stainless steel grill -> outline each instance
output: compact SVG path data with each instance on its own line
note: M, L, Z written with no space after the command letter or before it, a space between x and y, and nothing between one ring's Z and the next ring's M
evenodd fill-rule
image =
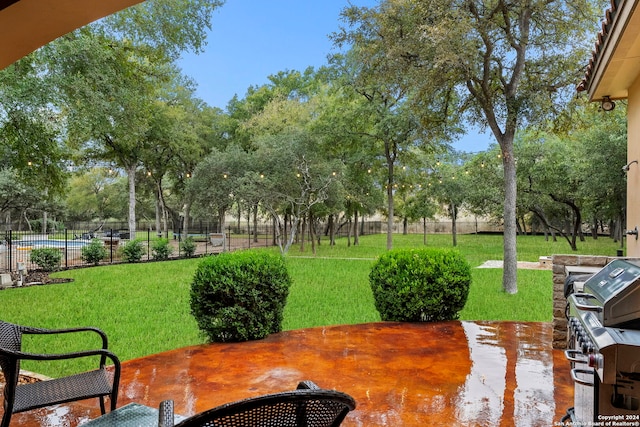
M640 265L632 261L615 260L587 280L581 293L575 293L568 296L568 314L569 348L565 353L572 366L571 374L575 384L574 395L574 407L569 409L563 421L572 425L604 425L608 421L621 421L640 426L640 327Z

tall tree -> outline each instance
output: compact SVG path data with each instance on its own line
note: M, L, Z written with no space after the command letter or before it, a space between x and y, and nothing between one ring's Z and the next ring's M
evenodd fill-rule
M582 186L580 190L585 201L584 209L587 221L591 224L592 235L597 238L599 225L603 223L612 223L619 234L612 236L624 244L622 233L626 222L626 174L621 168L627 161L627 143L626 110L624 103L620 102L618 108L611 112L604 112L593 105L587 107L580 120L575 121L581 123L571 136L578 141L578 156L581 160L577 168L577 172L581 177Z
M428 0L417 2L410 0L386 0L378 8L381 15L377 21L389 29L383 34L396 34L396 37L385 37L381 46L385 53L398 61L408 61L414 65L413 72L403 77L411 81L417 91L426 93L434 85L456 82L463 101L460 105L468 120L492 131L501 150L504 175L504 258L503 289L508 293L517 293L516 214L516 166L514 154L514 140L517 130L527 123L548 115L554 108L554 102L563 101L562 88L569 88L564 94L571 92L582 71L580 67L588 56L590 39L598 14L595 1L583 0L568 2L537 0L519 2L475 0ZM357 16L357 22L363 22L361 9L352 9L352 16ZM398 15L404 19L392 19ZM439 75L443 80L437 81Z
M173 71L170 65L183 50L199 51L204 43L212 12L222 2L209 0L154 0L145 2L75 32L49 45L46 50L52 60L52 71L60 78L59 84L65 96L69 120L69 136L92 157L117 164L125 170L129 180L129 229L131 238L135 238L136 216L135 175L143 160L146 138L153 114L151 110L158 96L155 89L167 81Z
M69 181L69 189L66 199L67 218L76 221L90 221L96 219L101 223L110 218L126 218L126 199L122 190L127 187L115 170L101 167L95 167L87 170L77 172Z
M335 112L333 123L345 123L341 126L352 138L345 138L342 143L357 143L352 149L375 153L378 165L384 165L385 173L384 185L387 202L387 249L393 248L394 209L394 195L396 188L396 168L403 157L411 155L410 147L419 146L426 150L436 150L440 148L438 137L442 137L443 126L446 122L446 114L440 115L441 119L425 126L424 117L428 115L438 116L441 111L435 111L429 106L419 109L413 108L412 94L404 81L398 81L403 69L381 58L379 53L373 57L374 51L363 40L364 46L357 45L346 56L335 55L332 60L333 66L337 68L342 76L343 90L347 98ZM345 32L334 39L338 44L362 41L361 39ZM375 28L367 28L367 32L375 32Z
M577 250L577 239L581 230L582 222L582 206L584 202L583 194L580 190L582 177L576 170L583 161L578 156L577 142L568 137L562 138L542 132L528 132L521 135L516 143L515 152L518 159L519 203L533 213L544 226L555 231L565 238L573 251Z
M429 187L430 192L434 195L434 199L439 202L445 214L451 219L452 231L452 242L453 246L457 246L457 221L459 212L466 204L472 181L470 175L466 169L461 154L457 153L442 159L433 167L430 174Z
M36 204L29 196L15 202L22 207L18 213L24 212L30 207L45 215L43 232L46 232L46 223L47 205L53 203L56 198L64 192L69 155L63 143L63 120L51 94L54 93L50 80L45 78L42 65L34 56L29 56L0 71L0 163L0 170L13 175L17 185L22 188L29 188L39 196ZM6 220L8 224L11 220L11 210L4 209L7 215ZM24 205L28 201L32 201L31 207Z
M313 224L313 211L324 203L324 210L330 214L336 210L337 200L331 196L336 190L336 184L342 175L342 163L331 158L321 143L321 139L314 124L317 119L316 111L318 98L314 94L318 88L310 69L304 75L297 73L282 75L277 79L272 76L276 96L246 122L245 128L252 137L252 145L257 148L256 153L264 178L255 182L262 190L261 205L270 213L276 223L277 239L282 252L288 251L298 231L298 224ZM291 219L292 225L287 229L287 216Z
M336 185L342 173L342 162L326 158L323 152L318 150L319 145L316 137L308 132L300 131L289 131L291 132L265 136L258 142L260 147L256 152L260 166L266 170L261 178L256 183L262 196L261 205L270 213L276 224L277 243L282 253L286 253L294 241L300 222L305 219L314 208L323 203L337 190ZM287 232L287 217L292 220Z
M57 43L58 52L56 69L64 78L61 87L67 100L70 142L82 150L87 158L110 163L124 169L129 181L129 228L131 239L135 239L136 225L136 172L141 163L142 143L149 127L150 116L149 111L154 95L152 81L146 77L153 75L152 66L144 61L142 56L135 57L127 41L119 42L84 29L69 36Z

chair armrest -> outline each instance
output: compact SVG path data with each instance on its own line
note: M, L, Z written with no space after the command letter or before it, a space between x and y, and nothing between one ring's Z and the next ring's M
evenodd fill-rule
M174 404L173 400L165 400L160 403L159 407L158 422L158 427L174 427Z
M298 390L305 389L313 390L317 390L321 389L312 381L306 380L299 383L297 388Z
M117 372L120 372L120 362L118 357L108 350L103 349L87 350L67 353L49 354L40 354L18 351L13 351L4 349L0 349L0 354L6 354L21 360L36 360L40 361L47 360L59 360L72 359L91 356L101 356L101 362L100 367L103 367L108 357L111 360L115 366Z
M48 334L61 334L77 332L95 332L101 337L102 341L102 348L107 350L108 346L108 341L106 333L100 329L95 327L79 327L73 328L51 329L39 328L25 327L21 327L22 334L30 334L34 335L41 334L39 335Z

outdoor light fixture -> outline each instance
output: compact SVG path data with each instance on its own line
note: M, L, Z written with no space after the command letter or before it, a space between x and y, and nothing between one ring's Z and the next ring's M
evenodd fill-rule
M612 101L609 96L604 96L602 99L601 104L601 108L605 111L612 111L615 107L615 102Z
M624 172L628 172L630 168L630 165L634 163L638 164L638 160L633 160L622 167L622 169Z

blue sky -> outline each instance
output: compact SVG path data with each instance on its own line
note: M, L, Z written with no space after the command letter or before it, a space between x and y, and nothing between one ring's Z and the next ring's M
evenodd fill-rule
M310 66L317 67L327 64L327 55L335 51L328 37L331 33L337 31L342 23L339 16L341 11L349 5L373 7L379 0L228 0L215 12L204 52L198 55L187 53L179 63L184 73L194 79L198 86L196 95L211 106L223 109L236 93L242 99L250 86L259 86L268 82L267 76L286 70L303 70ZM454 144L454 148L472 152L484 150L493 139L472 131L458 143Z

